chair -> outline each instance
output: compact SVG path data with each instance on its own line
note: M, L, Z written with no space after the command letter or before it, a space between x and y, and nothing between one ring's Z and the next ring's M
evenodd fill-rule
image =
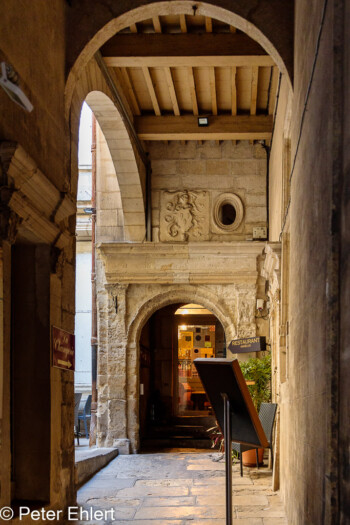
M79 422L78 418L79 414L79 408L82 395L82 393L75 393L74 396L75 400L74 409L74 433L77 439L77 443L79 446Z
M271 462L273 467L273 458L272 435L273 429L276 412L277 408L277 404L273 403L261 403L259 414L259 418L266 436L268 443L268 447L271 451ZM243 474L242 453L249 450L256 449L256 460L257 468L259 468L258 452L258 448L262 447L254 447L250 445L246 445L234 442L232 444L232 449L240 454L240 473L242 478Z
M87 424L87 420L91 420L91 405L92 395L88 395L83 409L83 413L78 416L78 428L80 432L80 421L84 421L85 435L87 439L89 436Z

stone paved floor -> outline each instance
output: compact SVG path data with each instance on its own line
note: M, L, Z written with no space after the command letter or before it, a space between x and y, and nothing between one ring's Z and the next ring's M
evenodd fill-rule
M225 525L225 504L224 461L213 461L218 458L218 453L190 451L176 451L174 452L119 456L81 488L78 493L78 504L85 509L115 509L115 520L74 522L84 525L90 524L147 525ZM239 464L233 466L233 489L234 525L283 525L287 524L283 507L279 495L271 490L271 472L265 468L257 469L244 469L244 478L239 477Z

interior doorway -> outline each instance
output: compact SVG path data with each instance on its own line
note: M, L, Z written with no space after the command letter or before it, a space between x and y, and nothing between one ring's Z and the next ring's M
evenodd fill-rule
M51 397L50 376L50 284L51 254L49 245L32 243L25 240L25 242L17 242L12 249L12 298L11 313L12 319L11 342L11 452L12 470L11 474L12 506L16 514L20 505L25 505L31 508L47 504L50 500L50 441L51 437L50 424Z
M215 422L211 407L195 368L194 359L198 357L208 358L225 357L226 353L224 330L219 320L206 308L197 304L175 304L163 308L154 313L143 328L140 339L140 439L142 448L210 448L211 444L207 431Z

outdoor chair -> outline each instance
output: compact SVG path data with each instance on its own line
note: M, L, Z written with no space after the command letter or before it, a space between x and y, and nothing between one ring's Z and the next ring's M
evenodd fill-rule
M91 405L92 395L88 395L83 409L83 413L78 416L78 429L80 432L80 421L83 421L84 423L85 435L87 439L89 436L88 428L87 424L87 420L91 420Z
M259 418L266 436L268 443L268 447L271 451L271 464L273 467L273 458L272 435L273 429L277 407L277 404L273 403L261 403L259 414ZM259 469L258 448L262 447L255 447L251 445L246 445L234 442L232 444L232 449L239 453L240 457L240 474L242 478L243 472L242 453L249 450L256 449L256 464Z
M74 396L75 400L74 409L74 432L75 436L77 439L77 443L79 446L79 422L78 418L79 414L79 408L82 395L82 393L75 393Z

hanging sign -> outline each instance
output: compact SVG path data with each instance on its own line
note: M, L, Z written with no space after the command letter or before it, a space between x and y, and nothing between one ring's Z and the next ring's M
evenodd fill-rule
M52 326L52 366L68 370L75 371L75 338L74 334L72 334L59 328Z
M246 338L242 339L232 340L228 346L229 350L233 353L246 353L251 352L266 351L266 337L254 337L252 338Z

